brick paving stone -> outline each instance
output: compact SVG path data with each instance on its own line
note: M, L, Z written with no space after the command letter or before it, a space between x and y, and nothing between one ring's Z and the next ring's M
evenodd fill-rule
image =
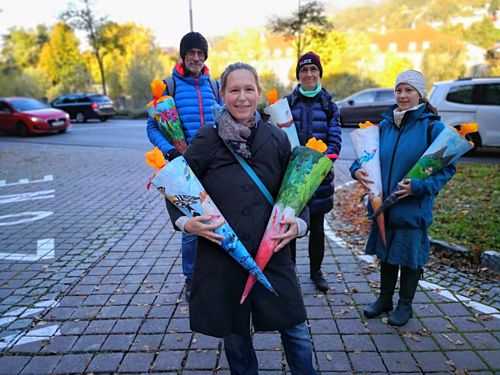
M356 319L341 319L337 320L338 331L342 334L362 334L367 333L367 329L366 328L360 320Z
M342 339L345 345L346 351L352 351L356 352L361 351L377 351L369 335L367 334L359 335L342 335Z
M142 351L147 352L159 349L161 343L163 339L163 335L159 334L151 335L144 335L139 334L135 338L133 342L132 341L131 351Z
M56 352L62 353L70 351L74 344L77 340L79 336L56 336L51 338L49 343L42 348L41 352L51 352L58 353Z
M454 365L458 368L469 370L467 371L474 370L487 370L488 368L487 366L474 351L452 351L445 354L449 359L453 361Z
M380 357L377 353L367 352L360 353L347 353L350 359L354 370L361 372L382 372L387 370L383 363Z
M57 366L51 373L58 374L79 374L83 373L89 364L92 358L92 354L71 354L67 355L64 355L61 360Z
M389 334L380 334L378 335L371 335L376 347L377 351L382 352L390 352L395 351L397 352L406 351L406 347L403 340L397 335Z
M366 319L365 321L366 327L369 333L376 334L385 334L394 333L394 329L388 324L384 323L380 318L375 318L377 319Z
M200 334L195 334L192 339L190 349L209 349L218 348L219 344L221 343L221 339ZM259 348L259 340L255 338L260 335L254 335L254 347L256 350L261 349L265 348ZM281 342L278 335L273 335L278 337L279 346Z
M458 303L449 303L437 305L442 312L448 316L452 317L459 316L466 316L470 315L470 313L469 309L464 306L463 304L456 302Z
M8 355L0 357L0 374L4 375L11 374L16 374L21 371L24 366L31 360L31 356L6 356Z
M263 351L256 351L256 354L258 363L259 371L265 371L281 370L283 366L282 363L282 351L273 351L265 350Z
M331 319L316 319L312 320L312 318L309 322L311 333L316 334L334 334L338 333L338 331L335 322Z
M190 350L185 364L186 369L211 370L215 368L216 360L216 350Z
M72 351L98 351L103 343L107 337L106 335L82 335L73 346Z
M351 365L347 356L345 352L318 352L317 355L318 364L322 374L327 371L331 371L347 373L351 373Z
M439 350L438 346L430 336L423 336L416 334L412 334L411 337L402 337L410 351L430 351Z
M412 354L413 355L423 372L451 371L451 367L446 363L447 359L442 352L417 352Z
M465 339L460 333L438 333L434 334L430 334L442 350L466 350L472 348L469 344Z
M148 372L149 369L152 363L154 358L154 354L150 353L127 353L123 359L117 372Z
M253 335L253 345L256 350L273 350L280 349L282 344L280 335L277 331L272 333L257 333Z
M160 318L171 319L173 315L175 308L173 305L168 305L164 306L153 306L149 312L148 313L147 318Z
M109 334L112 330L112 329L116 322L115 320L95 320L90 322L86 329L85 328L84 334Z
M152 371L175 371L182 368L182 363L185 357L186 353L185 351L167 351L165 352L160 352L156 358L152 366Z
M50 374L52 371L58 364L63 357L59 355L54 355L52 356L33 356L29 362L24 368L21 372L21 374L28 374L32 375L37 374Z
M149 319L145 320L141 327L139 332L142 333L146 334L161 333L166 332L169 323L169 319Z
M387 368L391 373L396 372L400 372L419 373L419 368L415 360L409 352L392 352L390 353L381 353L381 357Z
M499 342L497 338L488 333L464 333L463 335L472 346L477 349L483 350L494 349L499 347Z
M130 348L131 344L135 337L135 334L110 334L106 339L101 348L101 351L126 351Z
M429 317L442 316L443 314L435 304L427 303L414 303L413 306L413 310L416 316L421 317Z
M498 348L497 350L483 351L478 351L476 352L487 364L491 369L494 369L498 371L500 370L500 357L498 353Z
M313 335L312 338L313 344L315 351L337 351L344 350L344 346L340 335L336 334L331 334L321 335Z
M331 318L331 311L329 306L306 306L306 310L308 319L326 319Z
M117 370L120 363L123 357L123 353L97 353L93 358L90 364L87 369L88 372L92 372L101 373L101 372L108 373L113 373Z
M189 347L191 339L191 333L168 333L164 335L164 339L161 345L161 349L166 350L178 350L190 348Z
M142 323L142 319L118 319L112 329L111 333L137 333Z

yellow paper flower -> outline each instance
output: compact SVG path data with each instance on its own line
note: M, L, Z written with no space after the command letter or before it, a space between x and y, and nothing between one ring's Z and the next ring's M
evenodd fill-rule
M365 128L368 127L373 126L373 122L372 124L370 121L366 121L363 123L359 123L359 127L361 128Z
M155 149L151 151L145 153L146 159L146 163L153 168L158 170L165 166L165 159L162 152L156 147L155 148Z
M319 152L322 153L327 150L327 145L321 140L317 140L315 137L311 137L306 144L306 146Z
M460 130L459 133L463 136L464 136L468 134L478 132L478 124L476 123L465 123L460 126Z
M268 99L269 104L273 104L278 101L279 97L278 89L274 88L272 90L266 93L267 101Z

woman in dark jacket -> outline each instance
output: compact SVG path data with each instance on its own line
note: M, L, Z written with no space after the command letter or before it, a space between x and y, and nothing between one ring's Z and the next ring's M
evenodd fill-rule
M249 273L219 246L221 236L211 231L221 223L205 224L209 217L186 218L170 204L171 216L177 227L185 232L199 236L190 303L190 324L193 331L216 337L223 337L226 355L232 374L258 374L258 364L251 338L250 327L252 323L256 331L279 331L292 374L316 374L312 364L312 350L308 330L305 323L306 313L290 254L289 242L298 235L304 235L307 231L307 223L299 218L287 220L288 230L280 238L279 251L273 255L264 272L279 296L274 295L257 283L242 306L239 302ZM275 199L291 155L290 144L284 132L261 120L256 108L261 91L256 70L243 62L228 65L221 78L221 94L226 104L216 118L217 127L202 127L186 150L184 157L214 202L252 256L255 256L271 213L272 207L258 187L236 159L234 153L244 158Z
M382 242L377 226L373 221L366 247L366 254L376 254L380 261L381 280L379 298L363 311L367 318L374 318L385 312L391 312L388 321L391 325L400 326L405 325L412 315L412 303L418 283L422 273L422 267L428 262L430 245L427 231L432 221L432 211L435 194L451 179L455 172L455 164L449 165L436 174L425 179L402 179L420 158L445 126L440 120L436 110L426 101L426 80L419 71L409 70L399 74L396 80L395 88L396 104L382 114L384 119L380 124L380 142L379 149L383 194L386 198L394 189L399 188L398 195L400 200L385 211L387 248ZM351 175L367 188L372 182L356 160L351 167ZM399 299L397 308L393 311L393 296L398 277L401 268Z
M341 147L341 132L339 114L336 104L332 102L332 97L321 85L320 80L323 72L320 57L311 51L299 57L296 69L296 76L300 83L296 87L293 92L288 98L299 139L301 145L305 145L309 139L313 137L324 142L328 147L324 154L339 154ZM325 248L324 239L324 216L332 209L334 189L333 184L334 174L332 169L315 193L308 204L310 215L309 256L310 262L310 276L317 289L323 292L328 291L328 284L321 271L321 265L323 261ZM295 263L295 243L292 243L292 258Z

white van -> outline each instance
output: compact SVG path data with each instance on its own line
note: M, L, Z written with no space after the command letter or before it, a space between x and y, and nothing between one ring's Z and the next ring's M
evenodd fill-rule
M492 78L471 78L435 83L430 95L429 101L438 111L444 123L451 126L455 126L465 123L469 123L473 122L478 124L478 133L470 134L470 139L475 143L476 147L484 146L489 147L500 147L500 78Z

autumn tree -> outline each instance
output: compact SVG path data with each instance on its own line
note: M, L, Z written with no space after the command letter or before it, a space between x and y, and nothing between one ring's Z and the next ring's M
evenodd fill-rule
M43 47L40 54L39 66L49 78L53 86L47 93L50 98L64 92L85 91L89 86L91 82L90 76L86 65L82 61L82 56L79 50L79 41L69 26L61 22L54 26L50 34L48 42Z
M103 60L103 56L101 51L102 45L102 40L101 29L106 20L105 17L99 17L91 10L91 0L80 0L81 4L81 7L77 7L74 3L70 3L68 9L61 14L60 18L68 23L77 29L83 30L87 34L87 38L98 65L102 86L103 94L107 95L105 72Z
M432 43L430 47L425 53L422 60L422 69L423 73L426 77L429 84L439 81L456 79L465 74L465 65L466 53L463 43L458 42L451 38L441 38L441 39Z
M294 12L291 16L285 17L274 17L270 19L269 26L273 32L284 36L288 39L294 41L294 45L297 52L297 57L299 57L311 42L311 35L305 33L306 27L313 26L317 29L325 29L332 26L324 14L324 6L318 1L314 0L298 6L298 10Z
M2 36L3 41L2 54L4 67L11 70L13 69L19 71L29 67L35 67L38 63L39 56L41 48L48 39L48 31L47 27L43 25L39 25L34 29L25 29L21 27L17 28L17 27L10 29L9 32Z

